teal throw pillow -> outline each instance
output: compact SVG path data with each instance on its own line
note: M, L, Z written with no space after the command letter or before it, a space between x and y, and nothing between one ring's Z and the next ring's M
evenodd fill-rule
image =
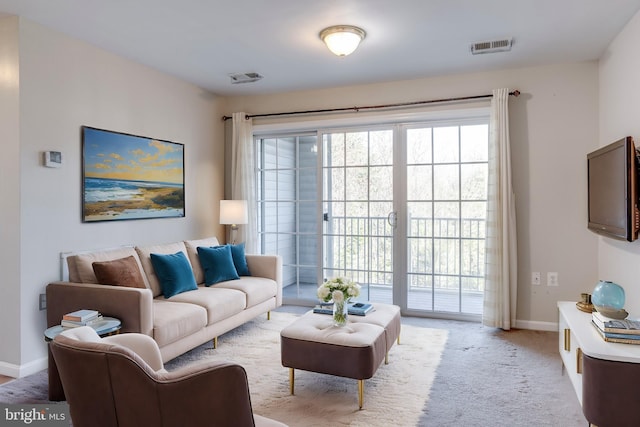
M239 279L233 260L230 245L208 247L197 247L197 251L199 256L200 262L204 271L205 285L209 286L223 281Z
M164 297L169 298L180 293L197 289L197 285L195 279L191 266L184 252L180 251L174 254L150 254L151 260L155 273L158 278Z
M230 245L233 262L237 272L238 276L250 276L251 274L249 270L245 254L245 243L239 243L241 244Z

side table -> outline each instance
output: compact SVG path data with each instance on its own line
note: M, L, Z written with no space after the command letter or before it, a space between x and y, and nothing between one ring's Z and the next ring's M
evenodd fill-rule
M65 400L64 392L55 361L49 349L48 351L48 377L49 387L48 396L50 401L60 401ZM118 334L121 328L121 320L111 317L105 317L101 320L90 325L97 333L101 337ZM58 335L66 329L60 325L52 326L44 331L44 338L46 342L50 342Z

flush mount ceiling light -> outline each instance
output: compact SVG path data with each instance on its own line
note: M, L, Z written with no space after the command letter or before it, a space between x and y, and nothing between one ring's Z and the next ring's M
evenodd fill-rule
M354 26L346 25L339 25L326 28L320 32L319 37L327 46L331 52L338 56L346 56L354 52L360 43L366 36L366 32L362 29Z

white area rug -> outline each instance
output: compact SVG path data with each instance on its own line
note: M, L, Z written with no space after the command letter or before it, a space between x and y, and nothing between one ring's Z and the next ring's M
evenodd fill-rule
M295 320L296 315L274 311L269 322L262 316L220 337L218 349L214 350L210 344L203 345L167 364L166 368L170 371L202 359L228 360L242 365L247 370L254 413L281 421L292 427L332 426L416 426L429 397L430 389L447 340L448 330L417 327L403 324L399 344L395 343L389 354L389 364L380 366L373 378L365 380L364 405L363 410L358 410L358 393L356 380L296 370L295 396L289 394L288 368L282 366L280 356L280 330ZM346 363L337 359L335 363Z

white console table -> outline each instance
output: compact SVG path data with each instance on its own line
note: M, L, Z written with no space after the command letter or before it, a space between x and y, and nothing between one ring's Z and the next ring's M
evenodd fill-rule
M575 302L560 301L558 305L559 313L559 351L564 365L588 420L600 427L605 427L608 422L602 422L601 412L605 410L609 414L603 419L632 410L639 411L636 398L636 406L632 409L628 407L620 409L615 409L610 405L603 408L586 408L583 399L583 382L584 368L593 370L588 372L590 384L595 384L603 378L609 378L616 383L616 387L607 387L606 391L613 399L622 397L615 394L628 394L629 390L624 384L627 378L631 381L636 375L640 376L640 345L605 342L591 323L591 314L578 310ZM603 400L594 394L605 392L600 388L605 388L604 384L602 387L592 386L585 394L590 402ZM614 379L611 374L621 373L620 378ZM584 356L588 356L589 362L585 367ZM637 389L638 383L628 385ZM606 376L602 376L602 370L607 370ZM598 418L599 422L588 417ZM638 395L637 390L634 395Z

